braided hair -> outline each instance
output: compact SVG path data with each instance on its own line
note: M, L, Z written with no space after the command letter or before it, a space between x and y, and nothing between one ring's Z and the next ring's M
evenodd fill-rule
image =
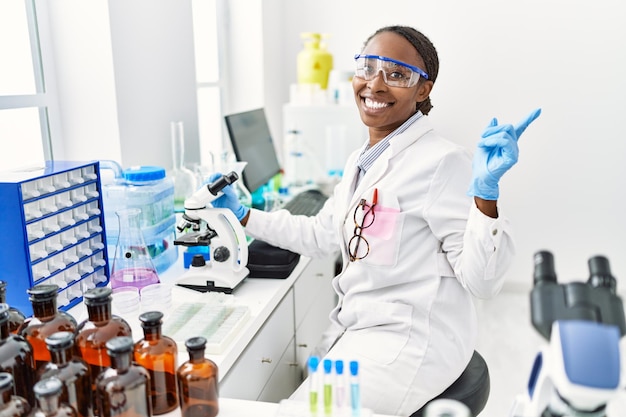
M364 45L365 47L370 41L370 40L380 33L389 32L395 33L403 37L410 42L424 61L425 65L424 69L428 76L428 80L434 83L437 77L439 68L439 61L437 52L431 41L423 34L414 28L406 26L387 26L379 29L367 39ZM423 101L417 104L416 110L420 111L426 116L432 108L430 97L428 97ZM420 78L420 82L426 82L425 78Z

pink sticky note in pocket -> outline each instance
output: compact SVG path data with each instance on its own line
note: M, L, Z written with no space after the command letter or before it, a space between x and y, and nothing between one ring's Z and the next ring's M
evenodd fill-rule
M395 233L397 225L397 222L400 210L396 208L385 207L377 205L375 208L375 218L371 226L366 229L365 234L367 236L372 236L382 240L389 240Z

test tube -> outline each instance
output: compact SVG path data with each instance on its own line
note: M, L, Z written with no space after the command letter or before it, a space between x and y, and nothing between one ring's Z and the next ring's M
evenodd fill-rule
M332 396L333 389L332 378L332 366L333 364L331 359L324 359L323 363L324 375L324 388L323 393L324 407L324 411L326 415L332 415L332 408L333 403Z
M357 361L350 361L350 382L351 402L352 416L356 417L360 416L361 405L360 402L360 388L358 375L359 365Z
M335 373L336 377L335 386L335 401L336 405L339 410L343 410L346 405L346 399L345 384L344 377L345 379L344 370L344 360L335 360Z
M316 415L318 410L318 403L319 399L318 395L319 381L318 369L319 363L319 358L316 356L311 356L308 361L308 367L309 389L309 395L310 411L312 415Z

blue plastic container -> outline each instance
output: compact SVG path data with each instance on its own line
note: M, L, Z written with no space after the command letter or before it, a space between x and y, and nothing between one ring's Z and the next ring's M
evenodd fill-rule
M174 209L174 182L166 176L166 172L164 168L156 166L137 166L116 173L114 180L103 186L103 201L107 242L111 256L115 253L115 247L119 233L119 226L116 211L123 208L137 208L141 210L140 223L144 239L158 273L163 272L173 264L178 258L178 248L173 244L176 236L176 219Z

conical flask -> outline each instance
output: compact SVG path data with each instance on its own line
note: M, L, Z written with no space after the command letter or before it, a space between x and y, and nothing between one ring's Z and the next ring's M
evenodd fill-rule
M132 286L141 289L146 286L151 284L160 283L159 278L146 245L140 226L140 216L141 210L137 208L129 208L116 211L119 222L119 235L114 258L112 265L111 278L111 287L115 288Z

